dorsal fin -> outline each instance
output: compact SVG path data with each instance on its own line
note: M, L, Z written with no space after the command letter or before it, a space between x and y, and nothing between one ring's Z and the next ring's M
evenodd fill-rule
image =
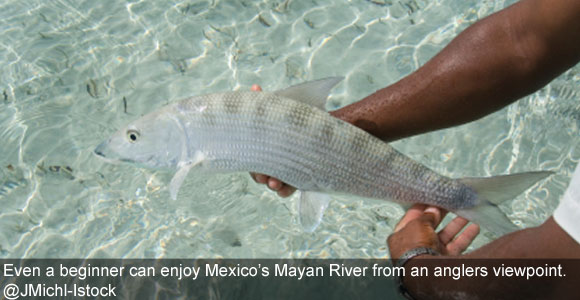
M328 78L307 82L292 86L282 90L276 91L274 94L292 99L300 102L305 103L323 110L326 110L325 106L328 95L331 89L345 77L330 77Z

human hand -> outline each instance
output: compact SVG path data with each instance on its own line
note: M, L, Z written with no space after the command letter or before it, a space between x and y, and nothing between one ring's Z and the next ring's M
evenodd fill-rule
M270 189L277 192L280 197L288 197L297 190L295 188L284 183L277 179L264 174L250 173L251 177L258 183L262 184L266 184ZM256 92L262 91L261 87L255 83L251 88L252 91L258 91Z
M432 248L443 255L452 256L456 256L462 253L471 243L479 233L479 226L476 224L472 224L466 227L464 231L458 234L467 224L469 221L461 217L456 217L440 231L438 233L434 231L448 212L433 206L429 206L422 204L416 204L411 207L396 226L394 232L388 237L387 242L392 259L397 259L406 252L417 247L423 247Z

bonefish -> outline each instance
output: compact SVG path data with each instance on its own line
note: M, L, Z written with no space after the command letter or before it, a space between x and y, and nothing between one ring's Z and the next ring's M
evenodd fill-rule
M171 168L177 170L168 187L174 200L183 181L193 167L208 171L228 172L248 171L266 174L277 178L301 190L299 210L300 220L306 231L312 231L318 226L329 201L328 194L337 193L408 203L422 203L438 206L454 212L498 234L504 234L517 228L496 205L502 202L511 199L551 173L543 171L491 177L453 179L439 174L402 154L383 141L352 125L333 117L324 110L327 94L342 78L335 77L305 83L275 92L236 91L198 96L171 103L134 121L114 134L95 149L95 153L108 159L133 163L150 168Z

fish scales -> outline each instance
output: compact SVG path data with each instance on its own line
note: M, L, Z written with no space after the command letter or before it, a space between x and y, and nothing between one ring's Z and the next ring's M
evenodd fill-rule
M351 162L356 160L351 159L352 155L348 155L346 152L347 156L343 151L337 151L338 155L336 156L339 158L345 158L347 159L343 159L346 163ZM302 149L303 149L305 153L309 153L313 151L317 151L318 149L325 148L315 144L313 149L307 149L304 147L300 148L299 146L298 149ZM353 144L348 138L346 139L340 139L338 142L343 141L342 145L351 145ZM274 106L273 108L282 108L278 111L281 113L288 110L283 107L278 107ZM360 174L356 174L356 176L359 176L367 174L363 168L361 173L360 171ZM279 124L278 119L277 121L275 117L274 124ZM353 149L350 150L360 150L358 151L363 152L365 151L359 151L362 149L351 148ZM288 131L290 132L286 132L286 134L291 134L294 132L292 131ZM310 136L308 135L304 136L300 137L302 138L307 138ZM272 128L272 131L274 132L278 129L276 128ZM276 113L272 115L276 116L281 114ZM342 148L337 148L340 149L345 149L348 151L350 149ZM301 105L301 103L295 103L295 105ZM322 155L329 155L326 153L322 153ZM353 170L358 170L356 169L351 168L351 172ZM343 181L340 185L345 185ZM311 118L312 121L316 118ZM363 156L355 156L358 157L365 157ZM323 113L324 117L326 113ZM345 140L350 142L344 142ZM379 173L375 175L380 175L380 173ZM334 151L330 153L335 153ZM297 149L295 146L294 149ZM355 165L353 164L351 163L351 165ZM351 176L348 177L352 178ZM353 139L355 138L350 138ZM307 143L310 144L312 143Z
M239 171L250 170L271 175L302 189L309 190L343 192L371 198L392 199L411 202L418 198L428 199L424 202L452 209L464 208L474 204L464 201L470 190L458 182L440 175L408 158L380 140L368 134L331 117L325 112L296 101L280 97L270 93L237 92L194 97L176 104L180 116L187 119L189 140L196 141L209 159L205 167L224 171Z
M304 143L301 148L297 148L296 145L289 145L286 139L282 140L277 137L281 135L288 136L291 140L294 136L300 139L300 136L296 136L296 130L288 130L285 128L274 128L268 129L267 127L259 128L254 121L252 127L260 131L252 135L255 136L265 136L262 140L249 142L253 144L258 144L273 140L280 141L277 143L277 147L281 147L288 146L280 153L275 153L276 156L283 156L287 153L294 153L296 149L301 150L298 155L302 156L309 156L310 153L319 152L320 148L316 146L310 149L308 146L311 145L311 142ZM215 132L215 128L209 128L205 131L210 132ZM272 126L279 123L276 119L274 122L270 122ZM231 116L226 116L224 120L232 120ZM242 119L241 116L236 116L236 121ZM213 140L215 136L213 134L208 137ZM236 143L239 141L233 142L231 140L227 143ZM340 164L336 166L340 168ZM332 164L332 161L327 162ZM271 112L270 115L274 115ZM282 133L278 132L282 130ZM270 136L266 136L270 133ZM273 133L276 136L272 136ZM226 127L229 125L225 125Z

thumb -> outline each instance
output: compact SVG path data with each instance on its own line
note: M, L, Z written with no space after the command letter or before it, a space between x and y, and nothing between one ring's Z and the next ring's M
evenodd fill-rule
M436 207L430 206L424 210L423 214L419 219L420 222L429 224L433 229L436 229L439 224L440 224L442 217L441 211L440 209Z

